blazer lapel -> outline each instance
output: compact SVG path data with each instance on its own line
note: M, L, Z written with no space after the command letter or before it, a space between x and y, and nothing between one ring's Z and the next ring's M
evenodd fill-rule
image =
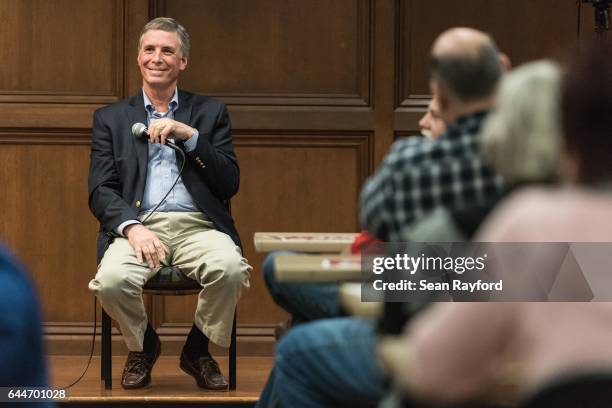
M178 90L179 98L179 104L178 108L174 114L174 120L186 124L190 124L191 117L192 107L190 99L190 94L180 90ZM176 156L179 167L182 165L182 156L177 154Z
M174 114L174 119L179 122L186 124L190 124L192 108L191 101L191 96L190 94L180 90L178 90L179 96L179 106L177 110Z
M131 134L131 126L136 123L140 123L147 124L147 114L144 105L144 101L142 91L130 100L130 106L128 110L128 114L130 130L130 136ZM132 137L137 155L137 160L139 168L141 169L140 173L142 177L146 178L146 172L148 160L148 138L144 137L139 138L132 136ZM144 178L142 181L144 186Z

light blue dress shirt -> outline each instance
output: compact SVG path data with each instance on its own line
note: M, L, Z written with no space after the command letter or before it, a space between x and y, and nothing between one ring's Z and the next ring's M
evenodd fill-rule
M174 181L178 177L179 169L175 150L165 145L155 144L148 142L148 158L147 174L144 193L140 210L140 214L150 211L158 204L170 189ZM177 183L168 196L155 211L166 212L200 212L192 199L180 177ZM176 89L165 113L157 112L143 89L144 104L147 114L147 126L157 120L165 118L174 119L174 112L179 108L178 94ZM184 142L185 149L192 152L195 148L199 137L199 133L196 128L195 134L189 139ZM119 225L117 232L122 235L125 227L138 222L137 220L128 220ZM172 138L167 139L174 142Z

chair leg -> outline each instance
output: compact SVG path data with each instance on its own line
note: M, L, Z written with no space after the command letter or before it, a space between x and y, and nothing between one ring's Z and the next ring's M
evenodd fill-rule
M230 379L229 382L229 390L236 390L236 360L237 356L236 337L236 329L237 311L235 311L234 319L233 321L232 328L231 341L229 351L229 375Z
M102 308L102 325L101 348L101 370L102 378L104 381L105 389L112 389L112 341L111 334L112 324L110 316Z

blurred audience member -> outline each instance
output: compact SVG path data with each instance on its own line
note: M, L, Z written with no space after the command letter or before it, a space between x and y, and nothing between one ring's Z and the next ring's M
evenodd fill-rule
M414 138L403 139L395 143L377 174L367 182L361 197L362 219L365 227L380 240L401 240L412 222L439 206L478 203L501 193L502 181L480 157L478 135L482 123L493 102L493 95L502 71L497 49L491 38L482 32L466 28L457 28L442 33L433 45L432 90L439 104L440 116L449 126L447 132L433 141ZM276 354L276 363L258 403L260 407L283 406L317 407L368 406L377 402L384 393L385 375L375 355L376 334L372 322L353 318L337 318L303 324L291 330L279 343Z
M338 298L338 283L288 283L278 282L275 277L274 260L276 256L291 253L289 252L275 252L268 255L263 264L263 270L264 280L269 291L276 304L280 306L292 316L289 324L286 323L277 330L277 337L281 336L286 331L288 324L293 325L323 318L339 317L345 315ZM446 126L441 118L437 100L433 97L428 106L427 111L419 122L422 135L430 139L438 139L446 130ZM362 249L372 242L377 240L366 231L362 231L351 245L350 252L354 254L361 253Z
M612 372L612 355L609 350L612 339L612 303L519 303L469 304L449 303L436 305L408 326L401 357L394 355L386 359L411 395L419 395L439 401L452 402L475 397L496 381L509 359L519 361L521 369L516 377L519 394L527 394L560 377L575 376L600 371ZM573 180L567 185L552 187L531 187L515 192L494 211L477 236L479 241L507 242L612 242L612 162L609 158L612 147L612 122L609 117L612 109L612 52L600 45L577 58L562 81L561 94L561 113L564 142L564 174L572 174ZM530 88L523 88L524 92L535 94ZM509 150L509 158L517 153ZM532 171L526 166L526 173Z
M560 116L560 83L561 71L555 62L547 61L539 61L521 66L506 76L502 82L496 98L496 107L485 123L481 137L483 154L493 163L496 170L510 185L534 182L557 182L559 161L562 142Z
M558 177L559 158L562 144L560 129L560 69L554 62L543 61L523 65L503 78L495 103L496 108L489 114L481 132L482 155L490 161L495 169L506 181L506 188L503 194L463 209L456 209L440 207L427 216L413 224L406 235L406 241L433 242L456 242L471 239L485 217L503 196L519 186L532 183L549 183L557 181Z
M46 365L41 329L41 321L37 296L32 283L21 267L9 254L4 247L0 245L0 368L0 387L48 387ZM41 403L35 406L55 406L51 403Z
M501 193L503 185L502 180L480 156L479 135L482 124L493 103L494 92L503 70L496 45L487 34L468 28L454 28L443 33L435 41L432 51L431 88L438 101L441 117L449 127L444 135L430 143L426 143L421 140L407 139L396 142L375 175L368 179L361 194L361 225L381 241L405 241L413 222L439 207L464 208L483 203Z

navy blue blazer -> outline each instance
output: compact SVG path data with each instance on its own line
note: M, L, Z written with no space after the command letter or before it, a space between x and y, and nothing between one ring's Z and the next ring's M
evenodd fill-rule
M89 207L100 223L100 232L98 238L98 263L102 258L109 234L125 221L137 218L139 208L144 192L148 159L148 138L134 138L130 129L135 122L147 123L147 113L144 107L143 97L141 91L138 95L96 110L93 117L93 133L88 184ZM212 98L178 90L179 106L174 115L175 120L189 125L199 131L199 139L194 151L186 153L186 162L181 178L198 208L216 225L217 229L229 235L236 244L240 246L240 239L229 210L228 200L237 193L239 186L239 168L232 143L231 126L227 109L223 103ZM182 158L176 155L180 166ZM179 146L184 148L182 142L177 142Z

